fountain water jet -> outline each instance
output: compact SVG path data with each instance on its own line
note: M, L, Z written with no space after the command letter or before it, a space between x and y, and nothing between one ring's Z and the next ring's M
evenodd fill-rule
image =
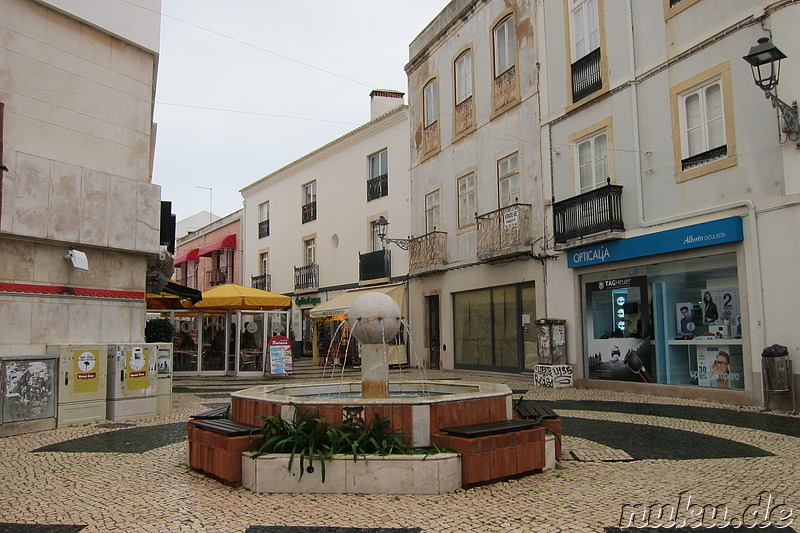
M388 342L397 335L400 330L402 318L398 304L389 296L383 293L369 292L358 297L353 301L348 314L348 322L351 334L358 340L361 346L361 398L389 398L389 391L388 364L386 359Z

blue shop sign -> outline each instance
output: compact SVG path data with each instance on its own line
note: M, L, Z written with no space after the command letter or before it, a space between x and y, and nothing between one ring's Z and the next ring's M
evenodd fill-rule
M568 252L568 268L574 268L672 252L680 251L743 240L743 230L741 217L730 217L724 219L672 229L665 231L578 248Z

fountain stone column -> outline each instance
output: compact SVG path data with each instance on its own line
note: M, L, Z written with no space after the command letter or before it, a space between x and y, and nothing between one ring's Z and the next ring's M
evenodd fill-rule
M348 323L351 335L355 337L360 343L361 363L362 398L387 398L389 394L388 363L387 358L388 344L399 332L401 325L401 313L398 305L390 296L379 292L369 292L357 297L351 305L348 314Z

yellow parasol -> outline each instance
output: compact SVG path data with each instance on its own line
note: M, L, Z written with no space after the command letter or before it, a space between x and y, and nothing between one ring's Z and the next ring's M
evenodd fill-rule
M291 306L291 297L262 290L230 283L217 286L202 292L202 301L190 306L191 309L235 309L258 310L271 310L285 308Z

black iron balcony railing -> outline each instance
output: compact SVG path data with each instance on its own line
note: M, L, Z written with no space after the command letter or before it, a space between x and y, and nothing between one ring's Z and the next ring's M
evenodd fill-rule
M294 268L295 285L295 290L314 289L319 287L319 264L311 264Z
M309 203L302 206L302 223L306 223L317 219L317 201L313 201Z
M576 102L596 91L602 88L601 65L601 55L600 48L598 48L573 63L571 67L572 79L573 102Z
M271 291L271 277L268 273L263 275L251 276L251 287L254 288L267 291Z
M391 255L390 250L379 250L374 252L359 253L359 281L365 281L391 277Z
M263 238L269 236L270 230L269 220L265 220L258 223L258 239Z
M208 286L214 286L223 284L228 282L228 269L213 269L206 272L206 280Z
M440 231L434 231L409 240L409 273L416 274L440 270L447 264L447 233Z
M682 160L682 171L684 171L711 161L725 157L727 154L727 145L722 145Z
M563 244L573 239L582 238L604 232L611 231L624 231L621 203L622 185L610 185L610 178L607 185L559 202L554 202L553 210L555 242Z
M388 174L384 173L367 181L367 202L388 195Z
M503 208L476 217L477 227L477 255L480 260L492 260L531 252L530 244L532 240L532 205L516 203Z

